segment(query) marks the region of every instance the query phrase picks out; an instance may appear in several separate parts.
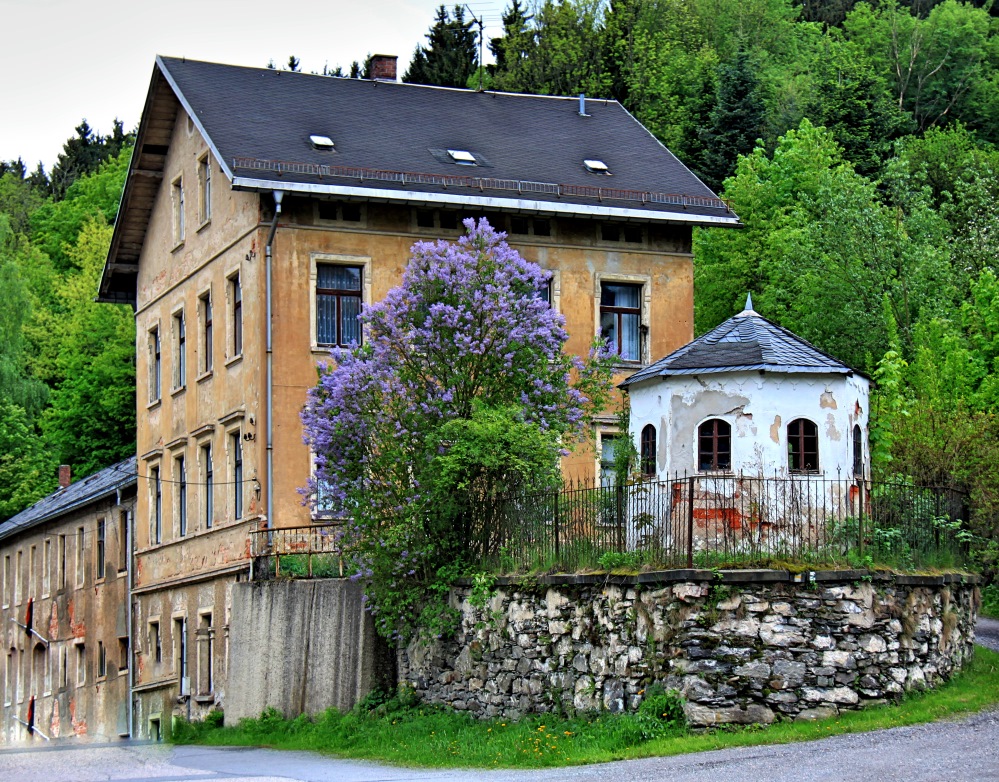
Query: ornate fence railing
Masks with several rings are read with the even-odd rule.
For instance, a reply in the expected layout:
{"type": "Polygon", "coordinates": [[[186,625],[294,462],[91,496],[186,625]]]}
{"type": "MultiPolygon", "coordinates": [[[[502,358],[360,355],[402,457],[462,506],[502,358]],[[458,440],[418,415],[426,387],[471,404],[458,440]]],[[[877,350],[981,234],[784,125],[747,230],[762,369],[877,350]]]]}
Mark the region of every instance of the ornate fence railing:
{"type": "Polygon", "coordinates": [[[250,531],[250,550],[254,568],[254,577],[281,576],[283,567],[287,576],[344,576],[342,537],[342,522],[334,521],[301,526],[250,531]]]}
{"type": "MultiPolygon", "coordinates": [[[[871,481],[814,474],[769,477],[699,473],[616,485],[576,483],[562,488],[470,503],[460,522],[460,536],[470,561],[495,572],[573,572],[589,568],[640,567],[670,568],[805,565],[868,567],[881,564],[905,568],[960,565],[967,552],[964,528],[969,515],[966,493],[949,487],[917,485],[906,481],[871,481]]],[[[349,575],[341,520],[250,532],[255,578],[277,576],[312,577],[349,575]]]]}
{"type": "Polygon", "coordinates": [[[613,485],[574,484],[559,490],[519,495],[480,509],[470,531],[471,554],[486,567],[507,571],[572,570],[595,566],[608,551],[622,556],[603,558],[606,563],[685,567],[774,562],[869,564],[881,562],[907,566],[959,560],[965,552],[961,529],[969,514],[964,493],[948,487],[920,486],[904,481],[878,482],[813,474],[767,477],[697,473],[676,475],[668,479],[613,485]]]}

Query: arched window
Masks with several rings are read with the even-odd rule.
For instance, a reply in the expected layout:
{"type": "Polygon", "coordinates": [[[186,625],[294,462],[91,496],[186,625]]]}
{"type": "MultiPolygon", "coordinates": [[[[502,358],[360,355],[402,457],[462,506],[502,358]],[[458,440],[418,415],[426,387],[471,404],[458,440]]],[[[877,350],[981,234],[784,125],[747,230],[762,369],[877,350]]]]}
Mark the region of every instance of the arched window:
{"type": "Polygon", "coordinates": [[[720,419],[709,419],[701,424],[698,429],[698,469],[702,471],[711,470],[726,470],[731,469],[731,428],[730,424],[720,419]]]}
{"type": "Polygon", "coordinates": [[[642,475],[646,477],[653,477],[656,473],[656,429],[652,424],[648,424],[642,430],[640,440],[640,467],[642,475]]]}
{"type": "Polygon", "coordinates": [[[862,431],[860,425],[855,425],[853,429],[853,471],[855,476],[863,476],[864,472],[863,447],[862,431]]]}
{"type": "Polygon", "coordinates": [[[809,420],[800,418],[790,422],[787,429],[788,439],[788,462],[790,471],[800,473],[819,471],[818,436],[817,425],[809,420]]]}

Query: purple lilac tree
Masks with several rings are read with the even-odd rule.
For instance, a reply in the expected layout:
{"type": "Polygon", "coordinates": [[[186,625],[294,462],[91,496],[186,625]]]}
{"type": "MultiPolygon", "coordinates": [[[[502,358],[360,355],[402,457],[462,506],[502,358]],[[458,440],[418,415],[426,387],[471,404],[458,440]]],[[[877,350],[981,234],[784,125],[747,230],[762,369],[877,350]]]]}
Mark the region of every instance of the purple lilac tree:
{"type": "Polygon", "coordinates": [[[381,302],[364,309],[365,345],[331,352],[333,361],[321,367],[318,385],[310,390],[302,417],[306,440],[316,457],[314,489],[347,520],[345,545],[354,552],[356,572],[367,581],[368,602],[383,636],[407,636],[415,626],[441,630],[446,619],[443,600],[435,600],[475,557],[476,533],[488,508],[503,493],[557,482],[560,456],[584,436],[588,409],[605,404],[610,386],[609,361],[595,348],[585,360],[562,352],[567,336],[563,318],[539,294],[549,283],[545,271],[520,256],[485,220],[466,220],[467,233],[456,242],[418,242],[400,285],[381,302]]]}

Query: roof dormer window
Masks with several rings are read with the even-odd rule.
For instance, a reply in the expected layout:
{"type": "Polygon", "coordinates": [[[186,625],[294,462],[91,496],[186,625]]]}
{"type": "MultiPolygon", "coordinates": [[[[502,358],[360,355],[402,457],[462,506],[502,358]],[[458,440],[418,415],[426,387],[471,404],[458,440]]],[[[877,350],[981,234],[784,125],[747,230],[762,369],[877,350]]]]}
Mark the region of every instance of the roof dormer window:
{"type": "Polygon", "coordinates": [[[330,137],[322,135],[310,135],[310,141],[314,149],[321,151],[332,151],[334,148],[334,142],[330,137]]]}
{"type": "Polygon", "coordinates": [[[584,159],[583,164],[587,171],[598,174],[610,175],[609,168],[604,161],[597,159],[584,159]]]}
{"type": "Polygon", "coordinates": [[[452,149],[447,149],[448,154],[454,162],[460,165],[476,165],[477,161],[474,155],[470,152],[466,150],[452,149]]]}

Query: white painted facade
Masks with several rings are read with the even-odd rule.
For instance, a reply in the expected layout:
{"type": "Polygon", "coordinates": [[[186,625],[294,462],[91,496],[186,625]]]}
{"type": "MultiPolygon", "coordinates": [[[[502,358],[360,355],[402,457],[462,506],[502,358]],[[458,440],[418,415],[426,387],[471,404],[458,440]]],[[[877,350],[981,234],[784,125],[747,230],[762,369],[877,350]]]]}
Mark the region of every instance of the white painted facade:
{"type": "Polygon", "coordinates": [[[653,377],[630,386],[630,434],[640,451],[642,429],[651,424],[656,430],[655,477],[664,481],[678,474],[726,474],[767,477],[789,476],[788,423],[804,417],[818,426],[818,472],[831,479],[854,477],[854,426],[860,427],[862,477],[869,478],[869,442],[868,437],[869,381],[859,374],[791,373],[750,370],[735,370],[653,377]],[[726,470],[698,470],[698,430],[701,424],[715,417],[731,425],[731,467],[726,470]]]}

